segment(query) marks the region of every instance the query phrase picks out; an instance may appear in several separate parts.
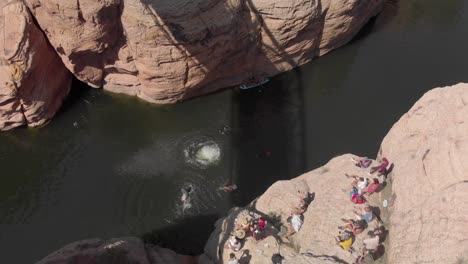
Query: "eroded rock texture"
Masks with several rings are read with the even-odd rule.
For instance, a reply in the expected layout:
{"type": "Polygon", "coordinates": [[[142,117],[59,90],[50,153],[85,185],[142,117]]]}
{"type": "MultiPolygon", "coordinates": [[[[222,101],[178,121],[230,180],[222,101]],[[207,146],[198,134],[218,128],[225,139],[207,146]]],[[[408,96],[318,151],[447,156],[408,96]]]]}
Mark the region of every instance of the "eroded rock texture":
{"type": "Polygon", "coordinates": [[[68,69],[81,80],[94,87],[102,87],[110,91],[134,95],[151,102],[160,103],[173,102],[244,82],[255,76],[269,76],[291,69],[344,44],[351,39],[366,22],[380,10],[383,0],[342,0],[338,1],[304,0],[181,0],[177,1],[161,0],[25,0],[68,69]]]}
{"type": "MultiPolygon", "coordinates": [[[[362,207],[352,203],[349,199],[349,193],[351,180],[345,177],[345,173],[357,175],[365,175],[366,171],[355,166],[351,159],[353,155],[347,154],[333,159],[324,166],[288,181],[279,181],[275,183],[262,195],[246,209],[258,216],[265,216],[276,220],[277,224],[288,225],[286,221],[294,207],[298,207],[300,203],[300,192],[308,191],[314,193],[314,199],[305,213],[302,229],[297,233],[285,244],[280,244],[281,236],[286,233],[277,228],[277,232],[271,231],[269,236],[258,242],[249,236],[242,248],[248,250],[251,263],[268,264],[272,263],[272,255],[281,254],[284,258],[284,263],[312,263],[316,264],[347,263],[354,263],[362,246],[362,241],[364,237],[364,233],[357,235],[353,247],[357,250],[353,254],[340,248],[336,243],[335,238],[338,234],[338,226],[343,225],[342,218],[349,219],[355,219],[353,208],[362,207]]],[[[200,263],[221,263],[221,259],[226,263],[232,251],[223,247],[234,228],[234,218],[241,220],[246,217],[251,217],[243,209],[234,208],[227,217],[218,221],[212,234],[205,248],[205,254],[201,256],[200,263]]],[[[368,200],[371,205],[378,207],[380,203],[380,194],[376,193],[368,200]]],[[[378,221],[373,221],[369,226],[369,231],[376,227],[378,221]]],[[[237,253],[238,257],[242,253],[237,253]]]]}
{"type": "Polygon", "coordinates": [[[441,88],[432,90],[424,95],[393,127],[383,141],[381,149],[381,153],[386,156],[396,164],[392,173],[393,185],[394,204],[391,208],[391,229],[389,255],[389,263],[457,263],[457,258],[468,257],[468,84],[459,84],[452,87],[441,88]]]}
{"type": "Polygon", "coordinates": [[[42,32],[36,25],[26,6],[22,1],[0,1],[0,130],[6,130],[23,125],[38,126],[48,121],[62,105],[63,98],[67,95],[70,88],[72,76],[60,60],[42,32]]]}

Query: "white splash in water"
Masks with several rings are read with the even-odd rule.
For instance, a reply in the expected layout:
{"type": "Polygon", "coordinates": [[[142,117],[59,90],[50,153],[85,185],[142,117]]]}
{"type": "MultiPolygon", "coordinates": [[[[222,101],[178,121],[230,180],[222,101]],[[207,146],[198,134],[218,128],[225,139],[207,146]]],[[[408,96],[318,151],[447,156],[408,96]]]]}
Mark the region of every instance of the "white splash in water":
{"type": "Polygon", "coordinates": [[[196,155],[196,160],[200,163],[204,165],[208,165],[218,161],[220,156],[220,149],[218,145],[216,144],[209,144],[211,145],[206,145],[197,151],[196,155]]]}
{"type": "Polygon", "coordinates": [[[211,165],[215,164],[220,160],[221,154],[221,150],[217,143],[208,139],[207,141],[197,142],[193,143],[184,149],[184,154],[187,162],[202,168],[205,168],[211,165]]]}

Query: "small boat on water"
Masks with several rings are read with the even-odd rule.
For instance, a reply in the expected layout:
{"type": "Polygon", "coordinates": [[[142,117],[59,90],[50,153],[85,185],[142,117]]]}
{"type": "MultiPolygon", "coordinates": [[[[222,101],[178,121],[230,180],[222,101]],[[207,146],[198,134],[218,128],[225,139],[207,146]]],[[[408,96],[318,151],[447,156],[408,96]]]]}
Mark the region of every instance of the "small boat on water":
{"type": "Polygon", "coordinates": [[[239,88],[242,89],[249,89],[257,87],[262,85],[268,82],[269,82],[269,78],[265,77],[265,78],[258,80],[257,80],[254,82],[240,85],[239,88]]]}

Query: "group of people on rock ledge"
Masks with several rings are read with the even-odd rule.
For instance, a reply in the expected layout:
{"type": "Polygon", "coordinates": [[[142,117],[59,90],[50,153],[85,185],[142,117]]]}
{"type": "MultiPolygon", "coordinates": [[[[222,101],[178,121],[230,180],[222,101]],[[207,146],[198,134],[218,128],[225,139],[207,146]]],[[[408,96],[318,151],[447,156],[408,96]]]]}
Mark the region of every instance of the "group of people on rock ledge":
{"type": "MultiPolygon", "coordinates": [[[[267,223],[266,217],[261,216],[257,218],[253,217],[247,218],[243,218],[240,220],[236,219],[234,220],[235,224],[233,232],[231,234],[230,239],[225,243],[225,248],[237,252],[241,250],[243,244],[248,237],[252,237],[256,241],[262,240],[268,235],[266,231],[267,223]]],[[[287,239],[301,229],[304,219],[303,215],[313,200],[315,194],[307,191],[298,191],[298,195],[299,201],[297,205],[292,208],[291,213],[287,220],[289,228],[287,233],[283,235],[282,239],[287,239]]],[[[243,259],[244,253],[238,259],[232,251],[229,256],[228,264],[239,264],[239,260],[243,259]]],[[[272,259],[273,263],[281,263],[282,256],[278,254],[273,254],[272,259]]],[[[282,242],[282,241],[278,236],[276,240],[282,242]]]]}
{"type": "MultiPolygon", "coordinates": [[[[355,165],[363,169],[370,169],[367,176],[375,176],[371,180],[363,176],[350,175],[346,174],[344,175],[352,180],[350,187],[349,198],[352,203],[357,204],[354,211],[355,219],[342,219],[343,225],[339,226],[339,234],[336,238],[337,244],[343,249],[348,251],[352,254],[357,253],[356,263],[362,264],[363,259],[367,256],[373,256],[377,250],[381,242],[381,236],[385,235],[385,229],[379,215],[374,212],[374,208],[368,203],[368,198],[383,188],[383,184],[391,167],[389,162],[386,158],[382,158],[379,165],[374,167],[370,167],[373,161],[367,158],[352,159],[355,165]],[[360,250],[355,250],[354,246],[357,237],[372,226],[376,227],[368,231],[362,242],[362,246],[360,250]],[[374,222],[378,222],[375,226],[374,222]]],[[[240,264],[239,260],[243,258],[244,252],[238,259],[234,253],[240,251],[246,239],[251,236],[257,241],[264,239],[266,235],[267,219],[262,216],[258,217],[247,217],[234,220],[234,229],[224,247],[233,251],[229,256],[228,264],[240,264]]],[[[299,203],[292,208],[290,216],[287,218],[288,230],[280,239],[287,239],[301,229],[304,221],[304,214],[313,200],[316,194],[308,191],[298,191],[299,203]]],[[[272,256],[273,263],[280,263],[282,258],[278,253],[277,256],[272,256]],[[273,260],[279,258],[279,262],[273,260]]],[[[348,193],[349,189],[344,191],[348,193]]]]}
{"type": "Polygon", "coordinates": [[[388,174],[391,169],[391,166],[387,158],[383,157],[380,161],[380,165],[371,168],[372,160],[366,158],[352,159],[356,166],[365,169],[370,168],[370,172],[366,173],[370,176],[376,175],[377,176],[369,180],[368,177],[344,174],[346,177],[352,179],[349,195],[350,201],[358,206],[354,211],[355,219],[342,219],[344,225],[337,227],[340,231],[336,239],[338,245],[343,249],[348,251],[353,254],[356,250],[353,246],[357,237],[377,221],[374,229],[368,231],[366,236],[362,240],[362,246],[355,263],[361,264],[365,257],[373,258],[378,249],[382,239],[386,232],[379,215],[374,212],[374,207],[371,206],[367,199],[378,191],[382,190],[384,186],[382,183],[386,180],[388,174]]]}

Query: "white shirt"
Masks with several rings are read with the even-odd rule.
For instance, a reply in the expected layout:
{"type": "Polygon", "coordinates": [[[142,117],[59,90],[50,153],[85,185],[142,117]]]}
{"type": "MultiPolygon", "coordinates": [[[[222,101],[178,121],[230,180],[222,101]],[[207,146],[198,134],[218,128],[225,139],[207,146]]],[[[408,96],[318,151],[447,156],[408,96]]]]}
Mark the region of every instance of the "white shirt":
{"type": "Polygon", "coordinates": [[[229,264],[239,264],[238,260],[236,259],[231,259],[226,263],[229,264]]]}
{"type": "Polygon", "coordinates": [[[372,250],[376,250],[379,244],[379,236],[376,236],[372,238],[368,238],[363,241],[367,249],[372,250]]]}
{"type": "Polygon", "coordinates": [[[363,189],[363,188],[367,187],[368,183],[368,179],[366,178],[364,178],[364,181],[358,181],[358,184],[357,185],[359,189],[363,189]]]}

